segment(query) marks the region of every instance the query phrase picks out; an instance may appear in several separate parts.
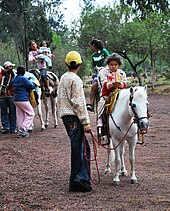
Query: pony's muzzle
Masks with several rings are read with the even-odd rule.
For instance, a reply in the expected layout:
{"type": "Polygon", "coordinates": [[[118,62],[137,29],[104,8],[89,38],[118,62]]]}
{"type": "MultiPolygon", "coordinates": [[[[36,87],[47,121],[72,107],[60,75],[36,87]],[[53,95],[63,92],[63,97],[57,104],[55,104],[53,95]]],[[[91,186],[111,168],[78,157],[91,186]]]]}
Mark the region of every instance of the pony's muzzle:
{"type": "Polygon", "coordinates": [[[146,133],[150,123],[147,118],[146,118],[139,120],[139,125],[140,133],[142,134],[146,133]]]}

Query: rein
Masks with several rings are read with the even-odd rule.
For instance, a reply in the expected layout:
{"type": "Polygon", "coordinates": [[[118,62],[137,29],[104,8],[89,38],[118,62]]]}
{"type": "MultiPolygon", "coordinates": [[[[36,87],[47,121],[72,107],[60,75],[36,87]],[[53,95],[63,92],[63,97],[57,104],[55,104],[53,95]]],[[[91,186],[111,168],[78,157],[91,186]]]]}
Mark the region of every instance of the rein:
{"type": "Polygon", "coordinates": [[[136,123],[138,127],[138,133],[141,132],[139,133],[143,135],[142,136],[147,133],[147,128],[144,132],[144,130],[140,130],[139,123],[140,120],[145,119],[150,119],[148,118],[152,115],[150,115],[148,109],[147,112],[147,116],[141,117],[139,118],[136,111],[135,112],[134,106],[132,102],[133,98],[133,94],[131,91],[130,100],[129,98],[130,103],[129,101],[129,106],[130,106],[132,111],[134,115],[134,123],[136,123]]]}

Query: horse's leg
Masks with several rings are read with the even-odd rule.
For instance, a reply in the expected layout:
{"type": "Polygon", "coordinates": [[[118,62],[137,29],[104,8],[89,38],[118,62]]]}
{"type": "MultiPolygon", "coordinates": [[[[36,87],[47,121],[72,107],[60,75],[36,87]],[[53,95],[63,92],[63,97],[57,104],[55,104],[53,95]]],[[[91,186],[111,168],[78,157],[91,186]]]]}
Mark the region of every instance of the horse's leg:
{"type": "Polygon", "coordinates": [[[41,124],[41,131],[45,129],[45,126],[42,113],[42,107],[41,100],[39,97],[39,103],[37,107],[38,116],[39,116],[41,124]]]}
{"type": "Polygon", "coordinates": [[[124,157],[125,151],[125,141],[123,141],[122,145],[121,143],[120,152],[121,166],[121,175],[123,176],[127,176],[127,171],[125,165],[125,161],[124,157]]]}
{"type": "Polygon", "coordinates": [[[137,135],[134,136],[136,137],[134,137],[128,142],[129,144],[129,159],[131,166],[131,170],[130,174],[131,178],[131,183],[133,184],[137,183],[137,177],[135,175],[135,170],[134,166],[135,162],[135,150],[137,135]]]}
{"type": "Polygon", "coordinates": [[[107,156],[106,163],[105,174],[110,173],[111,173],[111,161],[115,160],[114,159],[114,150],[109,150],[109,148],[112,149],[113,147],[112,141],[110,138],[110,144],[108,145],[107,156]]]}
{"type": "Polygon", "coordinates": [[[28,131],[31,132],[33,131],[34,127],[34,123],[32,121],[32,124],[30,126],[28,131]]]}
{"type": "MultiPolygon", "coordinates": [[[[120,167],[121,163],[120,154],[120,147],[122,146],[118,146],[115,150],[114,153],[115,151],[115,171],[113,179],[113,185],[119,185],[120,183],[120,177],[119,179],[120,173],[120,167]]],[[[113,145],[114,147],[117,146],[118,142],[114,140],[114,144],[113,145]]]]}
{"type": "Polygon", "coordinates": [[[51,106],[52,114],[54,122],[54,128],[57,128],[58,124],[57,113],[57,98],[54,98],[52,95],[50,98],[51,102],[51,106]]]}
{"type": "Polygon", "coordinates": [[[48,100],[45,96],[43,99],[43,101],[45,108],[45,116],[46,114],[45,123],[45,128],[48,128],[49,124],[49,109],[48,100]]]}

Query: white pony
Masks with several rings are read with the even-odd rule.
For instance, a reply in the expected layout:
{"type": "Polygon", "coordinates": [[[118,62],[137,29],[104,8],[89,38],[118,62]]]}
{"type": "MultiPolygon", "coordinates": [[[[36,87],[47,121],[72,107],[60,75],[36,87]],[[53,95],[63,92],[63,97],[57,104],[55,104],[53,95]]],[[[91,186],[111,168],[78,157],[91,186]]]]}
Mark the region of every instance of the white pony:
{"type": "Polygon", "coordinates": [[[110,140],[110,144],[109,149],[114,148],[114,151],[107,149],[108,153],[107,162],[105,173],[111,172],[110,167],[110,163],[109,156],[112,152],[116,154],[114,155],[115,163],[115,171],[113,179],[113,184],[117,186],[120,182],[120,175],[127,175],[127,171],[125,165],[124,156],[125,150],[124,151],[125,141],[126,140],[129,146],[129,159],[131,167],[130,171],[130,175],[131,183],[137,183],[137,178],[135,174],[134,164],[135,162],[135,147],[138,140],[138,128],[141,134],[146,133],[149,126],[148,115],[147,87],[138,86],[133,88],[125,89],[121,90],[115,105],[109,117],[109,124],[110,140]]]}
{"type": "Polygon", "coordinates": [[[46,118],[45,127],[47,128],[49,125],[50,110],[49,109],[49,100],[51,104],[52,117],[53,117],[54,128],[57,128],[58,124],[57,111],[57,91],[59,83],[59,79],[58,78],[53,72],[49,71],[47,71],[47,77],[49,81],[49,85],[50,93],[51,93],[49,97],[50,98],[48,98],[44,96],[42,98],[43,102],[45,106],[46,114],[46,118]]]}
{"type": "MultiPolygon", "coordinates": [[[[40,86],[37,91],[38,97],[37,101],[38,103],[37,108],[37,112],[40,119],[41,126],[41,130],[43,130],[48,127],[49,123],[50,112],[49,107],[49,100],[51,104],[52,118],[53,116],[54,127],[55,129],[58,125],[57,112],[57,97],[56,92],[57,94],[57,88],[59,83],[59,79],[58,78],[53,72],[49,71],[47,71],[47,76],[49,80],[50,84],[50,93],[51,93],[49,97],[42,96],[42,92],[40,86]],[[45,121],[44,123],[42,109],[42,102],[41,104],[42,99],[45,107],[45,112],[46,118],[45,116],[45,121]]],[[[39,77],[40,73],[39,70],[33,70],[30,72],[26,71],[25,76],[28,78],[37,78],[39,81],[39,77]]],[[[29,129],[32,130],[33,128],[33,124],[32,127],[29,129]]]]}

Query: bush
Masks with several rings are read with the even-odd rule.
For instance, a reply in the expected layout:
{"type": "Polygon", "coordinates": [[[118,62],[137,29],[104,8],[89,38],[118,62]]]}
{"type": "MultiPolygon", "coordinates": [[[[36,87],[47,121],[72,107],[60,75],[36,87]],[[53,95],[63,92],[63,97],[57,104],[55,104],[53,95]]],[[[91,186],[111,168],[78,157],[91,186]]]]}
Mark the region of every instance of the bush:
{"type": "Polygon", "coordinates": [[[164,75],[166,79],[168,79],[169,81],[170,77],[170,71],[167,71],[164,75]]]}

